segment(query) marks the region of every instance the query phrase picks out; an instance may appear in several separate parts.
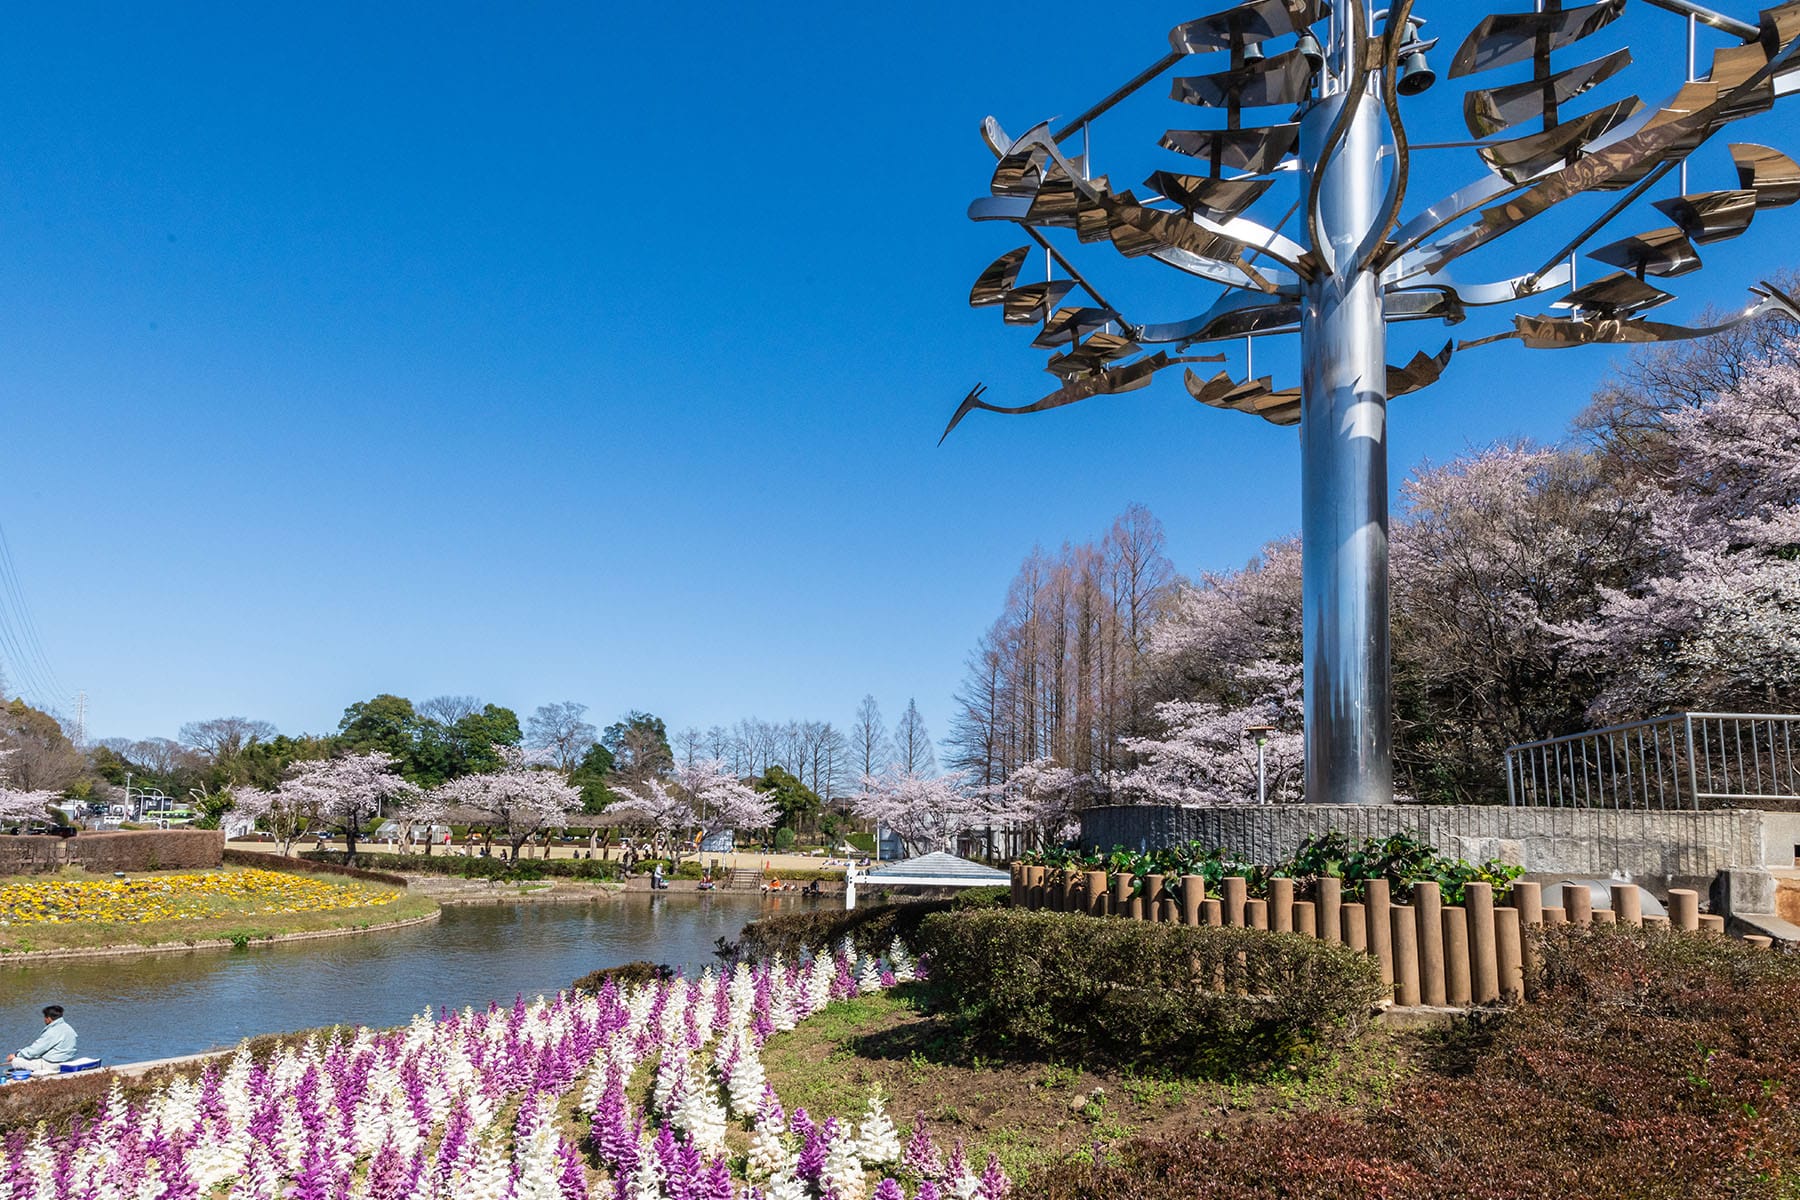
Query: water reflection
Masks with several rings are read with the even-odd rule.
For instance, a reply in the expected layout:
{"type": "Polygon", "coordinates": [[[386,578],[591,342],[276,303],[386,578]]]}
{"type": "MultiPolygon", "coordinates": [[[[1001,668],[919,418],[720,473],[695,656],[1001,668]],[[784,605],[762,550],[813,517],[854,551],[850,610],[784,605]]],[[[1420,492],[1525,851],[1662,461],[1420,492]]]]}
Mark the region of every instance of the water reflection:
{"type": "Polygon", "coordinates": [[[445,909],[439,923],[377,934],[228,951],[210,950],[0,968],[0,1045],[10,1050],[27,1043],[41,1025],[40,1007],[60,1002],[80,1033],[82,1052],[121,1062],[166,1057],[232,1044],[245,1036],[339,1023],[394,1026],[427,1006],[455,1008],[552,992],[588,971],[643,958],[699,970],[709,964],[717,937],[735,938],[744,923],[785,904],[746,896],[638,894],[591,904],[508,904],[445,909]]]}

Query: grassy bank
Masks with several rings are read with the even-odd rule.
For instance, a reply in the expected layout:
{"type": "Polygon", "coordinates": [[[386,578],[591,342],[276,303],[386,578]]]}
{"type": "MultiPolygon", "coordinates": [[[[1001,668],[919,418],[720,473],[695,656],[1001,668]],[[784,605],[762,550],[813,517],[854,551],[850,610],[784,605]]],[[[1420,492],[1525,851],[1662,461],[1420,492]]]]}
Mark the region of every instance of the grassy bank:
{"type": "Polygon", "coordinates": [[[963,1138],[974,1163],[993,1152],[1014,1179],[1030,1179],[1058,1163],[1113,1159],[1132,1139],[1176,1133],[1204,1137],[1258,1115],[1347,1110],[1385,1100],[1421,1059],[1420,1036],[1374,1032],[1310,1071],[1258,1082],[1216,1083],[1132,1068],[1108,1069],[1013,1059],[989,1059],[971,1052],[946,1019],[926,1011],[919,987],[912,985],[833,1004],[789,1033],[774,1036],[762,1054],[770,1082],[784,1099],[818,1114],[855,1112],[874,1086],[885,1090],[895,1121],[905,1127],[920,1114],[942,1139],[963,1138]]]}
{"type": "Polygon", "coordinates": [[[1506,1195],[1662,1198],[1800,1196],[1800,954],[1760,950],[1723,938],[1608,929],[1553,931],[1542,944],[1542,999],[1512,1011],[1471,1016],[1444,1031],[1400,1033],[1378,1027],[1300,1067],[1220,1082],[1149,1068],[1081,1066],[1020,1052],[999,1056],[948,1016],[926,1009],[924,988],[911,987],[839,1003],[764,1046],[769,1081],[786,1101],[824,1114],[850,1112],[873,1085],[884,1088],[902,1130],[919,1113],[943,1142],[961,1137],[975,1163],[991,1152],[1039,1200],[1461,1200],[1506,1195]]]}
{"type": "Polygon", "coordinates": [[[435,901],[386,884],[355,879],[327,878],[228,867],[220,869],[132,873],[127,880],[70,869],[56,874],[0,878],[0,955],[165,946],[223,940],[244,945],[282,935],[371,928],[430,915],[438,909],[435,901]]]}

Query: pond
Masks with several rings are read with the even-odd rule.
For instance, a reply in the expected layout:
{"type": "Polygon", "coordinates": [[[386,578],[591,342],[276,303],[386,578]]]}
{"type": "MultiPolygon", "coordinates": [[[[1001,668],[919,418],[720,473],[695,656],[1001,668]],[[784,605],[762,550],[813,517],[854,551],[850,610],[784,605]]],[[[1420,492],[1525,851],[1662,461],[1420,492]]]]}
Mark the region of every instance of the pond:
{"type": "Polygon", "coordinates": [[[388,932],[231,950],[205,950],[0,967],[0,1052],[12,1052],[30,1041],[41,1027],[41,1007],[58,1002],[78,1032],[81,1052],[119,1063],[157,1059],[233,1045],[244,1037],[334,1024],[399,1025],[424,1008],[478,1006],[554,992],[592,970],[636,960],[663,962],[697,972],[712,963],[716,938],[734,938],[746,922],[795,902],[751,896],[632,893],[612,901],[446,907],[439,922],[388,932]]]}

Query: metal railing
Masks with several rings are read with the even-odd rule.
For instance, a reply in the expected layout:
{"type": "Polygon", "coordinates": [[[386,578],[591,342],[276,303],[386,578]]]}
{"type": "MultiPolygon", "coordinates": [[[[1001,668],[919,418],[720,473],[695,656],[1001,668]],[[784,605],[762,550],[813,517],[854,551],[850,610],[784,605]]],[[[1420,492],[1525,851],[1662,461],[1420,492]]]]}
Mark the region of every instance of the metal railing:
{"type": "Polygon", "coordinates": [[[1505,752],[1508,804],[1522,806],[1618,809],[1800,808],[1800,774],[1794,750],[1800,743],[1800,715],[1686,712],[1512,746],[1505,752]]]}

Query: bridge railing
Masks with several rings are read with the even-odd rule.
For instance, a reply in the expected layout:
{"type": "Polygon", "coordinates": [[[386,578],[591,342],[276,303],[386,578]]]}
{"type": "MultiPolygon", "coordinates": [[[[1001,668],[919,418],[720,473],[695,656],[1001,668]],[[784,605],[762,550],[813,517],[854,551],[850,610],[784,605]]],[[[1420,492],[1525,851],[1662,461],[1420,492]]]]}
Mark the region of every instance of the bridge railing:
{"type": "Polygon", "coordinates": [[[1651,810],[1738,807],[1800,810],[1800,715],[1685,712],[1512,746],[1504,754],[1509,804],[1521,806],[1651,810]]]}

